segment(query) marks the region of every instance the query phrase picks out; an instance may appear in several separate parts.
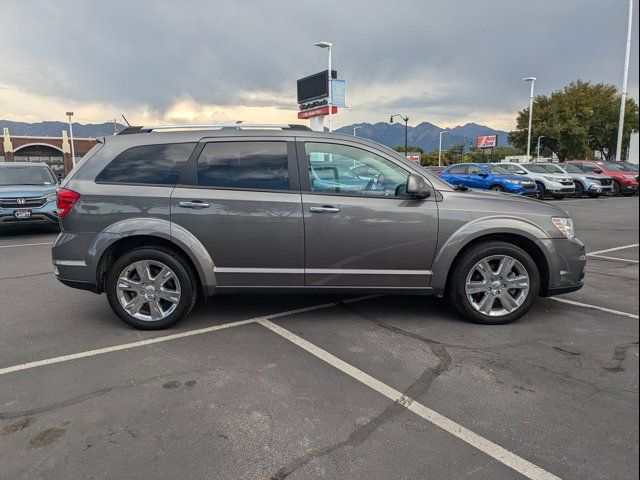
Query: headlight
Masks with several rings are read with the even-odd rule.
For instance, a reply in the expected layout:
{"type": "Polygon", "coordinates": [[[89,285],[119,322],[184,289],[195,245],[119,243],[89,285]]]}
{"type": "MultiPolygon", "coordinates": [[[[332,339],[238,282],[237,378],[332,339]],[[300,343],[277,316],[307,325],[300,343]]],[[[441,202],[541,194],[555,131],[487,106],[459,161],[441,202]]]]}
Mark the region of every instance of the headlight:
{"type": "Polygon", "coordinates": [[[520,185],[524,183],[523,182],[519,180],[513,179],[504,179],[504,181],[508,183],[516,184],[520,185]]]}
{"type": "Polygon", "coordinates": [[[575,234],[574,223],[572,218],[552,218],[553,223],[564,236],[570,239],[574,238],[575,234]]]}
{"type": "Polygon", "coordinates": [[[559,183],[560,180],[559,179],[554,177],[544,176],[545,179],[549,181],[559,183]]]}
{"type": "Polygon", "coordinates": [[[47,204],[49,202],[56,201],[56,193],[52,193],[52,194],[47,195],[46,200],[47,204]]]}

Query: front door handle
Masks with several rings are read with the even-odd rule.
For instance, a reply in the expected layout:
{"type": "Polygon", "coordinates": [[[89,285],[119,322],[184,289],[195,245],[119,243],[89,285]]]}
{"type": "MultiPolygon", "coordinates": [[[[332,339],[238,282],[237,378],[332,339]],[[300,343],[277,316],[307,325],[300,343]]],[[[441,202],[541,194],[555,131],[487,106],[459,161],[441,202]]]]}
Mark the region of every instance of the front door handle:
{"type": "Polygon", "coordinates": [[[178,206],[183,208],[200,209],[209,208],[210,204],[199,200],[195,200],[193,201],[184,201],[178,202],[178,206]]]}
{"type": "Polygon", "coordinates": [[[336,213],[340,212],[340,209],[335,207],[330,206],[326,205],[328,206],[314,207],[310,207],[309,211],[313,213],[336,213]]]}

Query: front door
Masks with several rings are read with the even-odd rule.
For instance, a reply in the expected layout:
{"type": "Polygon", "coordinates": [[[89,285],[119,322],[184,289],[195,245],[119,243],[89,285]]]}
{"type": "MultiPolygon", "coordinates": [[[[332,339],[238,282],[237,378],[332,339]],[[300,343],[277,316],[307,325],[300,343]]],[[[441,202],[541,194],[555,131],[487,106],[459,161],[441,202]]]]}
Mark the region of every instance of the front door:
{"type": "Polygon", "coordinates": [[[437,243],[438,223],[436,199],[416,200],[406,195],[405,190],[409,169],[399,161],[374,148],[353,146],[336,140],[298,139],[298,157],[300,161],[301,183],[305,230],[305,286],[322,287],[428,288],[431,275],[430,269],[437,243]]]}
{"type": "Polygon", "coordinates": [[[304,282],[304,229],[294,140],[290,138],[259,138],[237,137],[203,141],[190,160],[180,185],[175,188],[171,201],[171,219],[176,228],[184,228],[193,234],[205,247],[213,260],[217,286],[224,287],[302,286],[304,282]]]}

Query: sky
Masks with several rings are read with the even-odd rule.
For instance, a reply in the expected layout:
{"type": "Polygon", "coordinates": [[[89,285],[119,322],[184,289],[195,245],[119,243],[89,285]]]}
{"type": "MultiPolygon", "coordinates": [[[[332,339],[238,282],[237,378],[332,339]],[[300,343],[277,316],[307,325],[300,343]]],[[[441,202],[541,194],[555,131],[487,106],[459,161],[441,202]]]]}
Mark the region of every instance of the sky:
{"type": "MultiPolygon", "coordinates": [[[[333,66],[347,83],[348,107],[334,117],[334,126],[387,121],[393,112],[409,116],[411,126],[427,120],[444,128],[474,122],[505,130],[514,129],[517,111],[528,106],[529,87],[521,78],[537,76],[536,93],[548,94],[577,79],[622,85],[628,6],[628,0],[323,0],[232,0],[184,1],[0,0],[0,119],[32,122],[65,119],[65,111],[73,110],[75,122],[100,123],[125,115],[132,124],[217,123],[297,123],[296,79],[326,69],[327,51],[313,46],[318,41],[333,42],[333,66]]],[[[634,10],[629,95],[638,101],[638,0],[634,0],[634,10]]]]}

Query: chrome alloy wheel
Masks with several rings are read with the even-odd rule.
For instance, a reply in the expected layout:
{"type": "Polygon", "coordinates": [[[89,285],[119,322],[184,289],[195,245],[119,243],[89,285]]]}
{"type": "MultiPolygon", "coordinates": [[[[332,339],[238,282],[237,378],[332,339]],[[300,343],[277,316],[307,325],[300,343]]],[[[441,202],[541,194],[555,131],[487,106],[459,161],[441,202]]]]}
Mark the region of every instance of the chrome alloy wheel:
{"type": "Polygon", "coordinates": [[[181,290],[179,281],[175,273],[167,266],[161,262],[153,260],[142,260],[127,266],[121,273],[116,284],[117,296],[121,306],[131,316],[142,321],[156,321],[164,319],[173,313],[179,304],[181,296],[181,290]]]}
{"type": "Polygon", "coordinates": [[[528,295],[530,287],[530,280],[526,268],[517,260],[507,255],[494,255],[481,260],[473,267],[467,277],[465,285],[465,292],[468,300],[475,310],[489,316],[504,316],[517,310],[525,301],[528,295]]]}

